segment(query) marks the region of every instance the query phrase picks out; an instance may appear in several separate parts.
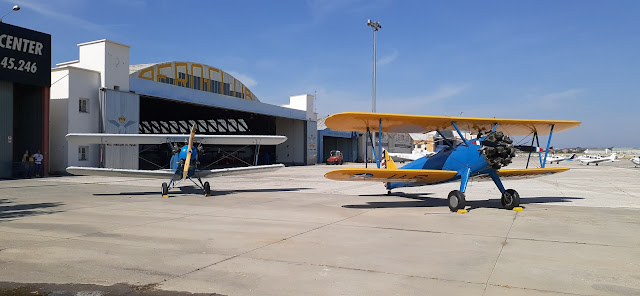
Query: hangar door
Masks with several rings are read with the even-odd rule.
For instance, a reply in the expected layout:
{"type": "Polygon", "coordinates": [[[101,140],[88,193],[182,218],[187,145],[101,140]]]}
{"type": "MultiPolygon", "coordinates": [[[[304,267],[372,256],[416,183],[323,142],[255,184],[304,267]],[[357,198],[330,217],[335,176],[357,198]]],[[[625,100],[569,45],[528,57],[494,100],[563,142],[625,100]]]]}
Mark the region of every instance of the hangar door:
{"type": "Polygon", "coordinates": [[[353,152],[353,148],[351,144],[352,140],[351,138],[330,137],[326,136],[323,139],[323,151],[322,162],[326,162],[329,157],[332,150],[339,150],[343,153],[343,157],[344,161],[354,161],[353,152]]]}

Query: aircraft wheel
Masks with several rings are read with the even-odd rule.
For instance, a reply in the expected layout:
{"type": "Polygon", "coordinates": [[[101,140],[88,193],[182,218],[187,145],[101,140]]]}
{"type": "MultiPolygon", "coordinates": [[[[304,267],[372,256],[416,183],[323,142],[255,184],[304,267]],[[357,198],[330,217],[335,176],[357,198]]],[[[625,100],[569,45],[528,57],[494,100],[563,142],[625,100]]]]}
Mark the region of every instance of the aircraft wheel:
{"type": "Polygon", "coordinates": [[[454,190],[449,193],[448,197],[448,201],[449,207],[452,212],[456,212],[460,209],[464,209],[465,205],[466,205],[465,194],[462,192],[458,190],[454,190]]]}
{"type": "Polygon", "coordinates": [[[207,180],[207,182],[205,182],[203,188],[204,186],[204,192],[205,196],[210,196],[210,184],[207,180]]]}
{"type": "Polygon", "coordinates": [[[163,182],[162,185],[162,194],[163,196],[168,195],[168,186],[166,182],[163,182]]]}
{"type": "Polygon", "coordinates": [[[594,164],[597,166],[598,166],[598,163],[594,164]]]}
{"type": "Polygon", "coordinates": [[[392,194],[391,190],[388,190],[387,193],[388,196],[392,195],[392,194]]]}
{"type": "Polygon", "coordinates": [[[502,194],[501,201],[501,202],[504,208],[508,210],[512,210],[514,208],[519,206],[520,204],[520,198],[518,192],[512,189],[508,189],[502,194]]]}

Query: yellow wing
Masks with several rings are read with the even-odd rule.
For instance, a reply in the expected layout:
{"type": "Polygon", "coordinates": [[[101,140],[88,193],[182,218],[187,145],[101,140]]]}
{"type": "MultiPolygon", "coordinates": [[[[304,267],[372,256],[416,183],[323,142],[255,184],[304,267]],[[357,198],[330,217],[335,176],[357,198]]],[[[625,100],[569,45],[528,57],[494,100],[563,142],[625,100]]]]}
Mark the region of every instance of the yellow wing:
{"type": "MultiPolygon", "coordinates": [[[[498,174],[501,179],[523,179],[534,178],[557,173],[563,172],[569,170],[569,168],[557,168],[543,168],[521,169],[508,169],[498,170],[498,174]]],[[[486,178],[489,179],[491,178],[486,174],[476,177],[482,179],[486,178]]]]}
{"type": "Polygon", "coordinates": [[[497,130],[512,136],[517,135],[528,135],[535,131],[539,135],[547,135],[550,131],[551,125],[554,125],[554,132],[558,132],[570,129],[578,126],[582,123],[578,121],[558,120],[539,120],[517,119],[481,118],[461,117],[437,116],[404,115],[396,114],[353,112],[347,112],[331,115],[326,119],[325,125],[333,130],[366,132],[367,127],[373,132],[379,131],[379,120],[382,119],[382,132],[399,133],[420,133],[438,130],[453,130],[452,121],[462,130],[469,131],[488,131],[492,130],[494,124],[498,124],[497,130]]]}
{"type": "Polygon", "coordinates": [[[429,184],[441,182],[455,177],[457,173],[456,171],[439,170],[425,170],[403,169],[351,168],[345,168],[331,171],[325,174],[325,177],[329,179],[343,181],[365,181],[388,182],[412,182],[429,184]]]}

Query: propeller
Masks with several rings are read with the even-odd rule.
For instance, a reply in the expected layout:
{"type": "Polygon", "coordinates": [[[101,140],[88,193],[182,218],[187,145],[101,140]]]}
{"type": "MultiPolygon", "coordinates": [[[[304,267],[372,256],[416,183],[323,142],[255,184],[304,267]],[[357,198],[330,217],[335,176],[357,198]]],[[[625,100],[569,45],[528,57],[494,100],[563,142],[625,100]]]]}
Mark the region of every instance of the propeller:
{"type": "MultiPolygon", "coordinates": [[[[524,152],[544,152],[545,150],[544,148],[535,146],[521,145],[517,145],[513,147],[524,152]]],[[[550,150],[554,149],[552,148],[554,147],[549,147],[550,150]]]]}
{"type": "Polygon", "coordinates": [[[193,141],[194,139],[196,128],[196,127],[195,123],[192,127],[189,139],[187,154],[185,161],[182,180],[183,179],[187,178],[191,158],[192,152],[193,141]]]}

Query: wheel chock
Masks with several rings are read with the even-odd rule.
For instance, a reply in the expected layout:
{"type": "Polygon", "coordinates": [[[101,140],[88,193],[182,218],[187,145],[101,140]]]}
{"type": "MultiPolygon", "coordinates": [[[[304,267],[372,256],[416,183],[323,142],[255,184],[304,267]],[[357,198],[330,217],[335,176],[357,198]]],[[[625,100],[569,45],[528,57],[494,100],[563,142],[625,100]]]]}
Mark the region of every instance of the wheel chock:
{"type": "Polygon", "coordinates": [[[205,194],[205,197],[207,197],[211,196],[211,194],[205,194]]]}
{"type": "Polygon", "coordinates": [[[513,211],[522,212],[523,210],[523,208],[521,207],[515,207],[514,206],[513,211]]]}
{"type": "Polygon", "coordinates": [[[469,212],[465,209],[460,209],[456,212],[459,214],[465,214],[469,212]]]}
{"type": "Polygon", "coordinates": [[[166,195],[162,195],[163,198],[167,198],[170,196],[166,195]]]}

